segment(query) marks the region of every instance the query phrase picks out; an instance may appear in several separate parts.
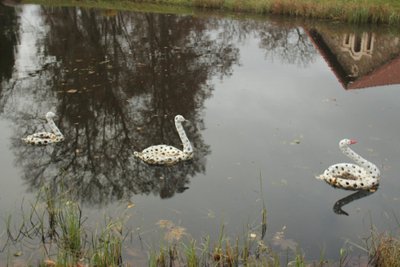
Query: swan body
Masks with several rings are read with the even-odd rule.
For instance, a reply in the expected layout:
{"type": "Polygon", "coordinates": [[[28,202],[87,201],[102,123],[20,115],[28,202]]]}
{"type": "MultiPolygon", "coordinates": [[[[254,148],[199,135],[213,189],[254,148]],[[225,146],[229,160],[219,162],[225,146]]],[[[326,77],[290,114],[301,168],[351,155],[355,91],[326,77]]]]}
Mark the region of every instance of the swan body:
{"type": "Polygon", "coordinates": [[[179,150],[179,149],[172,146],[161,144],[163,145],[157,145],[151,146],[145,149],[141,152],[134,151],[134,156],[140,159],[148,164],[155,165],[173,165],[181,161],[189,160],[193,158],[193,149],[189,140],[187,137],[182,125],[182,122],[186,121],[183,116],[177,115],[174,120],[176,128],[183,145],[183,150],[179,150]]]}
{"type": "Polygon", "coordinates": [[[46,119],[48,124],[52,131],[53,132],[41,132],[35,133],[26,137],[21,140],[25,142],[25,143],[33,145],[45,145],[53,143],[57,143],[62,141],[64,140],[64,136],[63,135],[57,127],[54,122],[53,119],[56,115],[52,112],[47,112],[46,115],[46,119]]]}
{"type": "Polygon", "coordinates": [[[341,163],[333,165],[327,168],[323,173],[315,178],[323,180],[334,187],[349,190],[367,190],[372,192],[376,191],[379,185],[380,177],[380,172],[377,166],[363,158],[352,150],[349,146],[358,142],[354,140],[344,139],[339,142],[339,146],[341,150],[345,155],[354,160],[357,164],[347,163],[341,163]]]}

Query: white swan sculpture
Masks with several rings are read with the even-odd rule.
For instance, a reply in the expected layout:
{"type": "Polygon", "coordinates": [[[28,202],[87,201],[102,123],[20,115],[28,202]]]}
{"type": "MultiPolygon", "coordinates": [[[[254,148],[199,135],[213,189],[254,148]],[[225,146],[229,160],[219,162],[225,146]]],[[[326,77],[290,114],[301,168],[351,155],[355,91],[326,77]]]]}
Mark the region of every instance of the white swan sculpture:
{"type": "Polygon", "coordinates": [[[64,136],[63,135],[57,127],[54,122],[53,119],[56,115],[51,111],[46,113],[46,119],[48,124],[52,131],[53,132],[41,132],[35,133],[26,137],[21,140],[25,142],[25,143],[33,145],[45,145],[53,143],[57,143],[62,141],[64,140],[64,136]]]}
{"type": "Polygon", "coordinates": [[[172,146],[164,145],[159,145],[151,146],[145,149],[141,152],[134,151],[134,156],[140,159],[148,164],[157,165],[172,165],[182,161],[188,160],[193,158],[193,149],[189,140],[182,126],[182,122],[187,121],[184,117],[180,115],[176,115],[174,120],[176,128],[183,145],[183,151],[176,148],[172,146]]]}
{"type": "Polygon", "coordinates": [[[339,147],[344,154],[355,161],[358,165],[350,163],[341,163],[333,165],[327,168],[323,173],[315,178],[323,180],[334,187],[349,190],[367,190],[372,192],[376,191],[379,185],[380,177],[380,172],[377,166],[363,158],[349,148],[349,146],[358,142],[355,140],[344,139],[339,142],[339,147]]]}

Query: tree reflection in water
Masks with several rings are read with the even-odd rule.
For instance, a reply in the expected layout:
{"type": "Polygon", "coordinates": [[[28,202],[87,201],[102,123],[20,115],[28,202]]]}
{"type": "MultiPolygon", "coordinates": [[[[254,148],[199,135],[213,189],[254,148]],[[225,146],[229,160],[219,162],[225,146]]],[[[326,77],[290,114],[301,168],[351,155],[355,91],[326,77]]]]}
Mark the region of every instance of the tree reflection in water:
{"type": "Polygon", "coordinates": [[[209,81],[211,76],[223,73],[227,75],[238,57],[238,49],[232,49],[230,44],[213,40],[206,30],[207,21],[195,20],[190,16],[173,16],[157,14],[117,13],[113,16],[105,16],[102,12],[75,8],[42,8],[41,13],[48,31],[43,38],[38,38],[37,45],[43,56],[28,82],[22,81],[12,88],[12,97],[2,100],[2,106],[8,108],[10,118],[15,121],[15,138],[12,146],[17,156],[17,164],[23,168],[24,177],[31,190],[37,189],[45,180],[64,190],[71,190],[83,201],[94,204],[98,204],[127,197],[133,194],[157,194],[164,199],[187,189],[190,177],[205,171],[205,156],[211,151],[203,140],[200,131],[204,128],[200,113],[205,99],[210,96],[213,88],[209,81]],[[166,143],[179,147],[180,143],[172,118],[177,114],[183,114],[192,123],[185,129],[196,150],[194,161],[171,167],[152,167],[132,159],[133,149],[140,149],[155,143],[166,143]],[[42,126],[38,118],[48,109],[53,109],[59,116],[57,123],[67,139],[59,145],[44,147],[32,147],[23,145],[18,139],[42,126]],[[22,102],[27,100],[29,106],[17,107],[8,102],[12,98],[22,102]]]}
{"type": "MultiPolygon", "coordinates": [[[[0,100],[1,107],[6,109],[9,118],[15,122],[15,137],[12,144],[17,158],[16,164],[22,168],[24,177],[31,191],[41,187],[44,181],[52,183],[56,190],[70,190],[83,201],[90,204],[102,204],[118,199],[128,198],[133,194],[156,194],[164,199],[188,189],[189,178],[205,171],[205,159],[210,150],[200,134],[204,127],[202,112],[205,100],[212,95],[212,77],[222,78],[231,75],[233,66],[239,63],[238,43],[245,40],[249,34],[258,34],[261,39],[261,46],[271,53],[293,50],[290,41],[294,33],[302,34],[297,28],[284,29],[267,21],[258,22],[254,21],[207,19],[159,14],[118,12],[114,13],[78,8],[51,8],[41,7],[39,14],[46,31],[36,31],[36,53],[39,59],[32,64],[34,69],[7,90],[0,100]],[[182,146],[172,120],[176,114],[181,114],[192,123],[185,129],[196,151],[193,161],[170,167],[153,167],[132,159],[133,151],[142,149],[151,145],[164,143],[178,147],[182,146]],[[38,130],[41,125],[39,119],[49,110],[55,111],[59,116],[56,122],[66,139],[62,144],[46,147],[29,147],[20,142],[20,137],[38,130]],[[282,31],[269,37],[267,33],[282,31]],[[276,46],[267,46],[269,42],[275,42],[276,46]]],[[[305,64],[313,58],[313,46],[305,46],[301,53],[282,54],[294,58],[294,63],[302,59],[305,64]]]]}
{"type": "Polygon", "coordinates": [[[18,40],[18,32],[19,24],[16,12],[17,11],[13,8],[5,6],[0,2],[0,53],[1,57],[0,64],[0,95],[2,92],[2,87],[3,81],[7,81],[11,78],[15,60],[15,53],[16,47],[18,40]]]}

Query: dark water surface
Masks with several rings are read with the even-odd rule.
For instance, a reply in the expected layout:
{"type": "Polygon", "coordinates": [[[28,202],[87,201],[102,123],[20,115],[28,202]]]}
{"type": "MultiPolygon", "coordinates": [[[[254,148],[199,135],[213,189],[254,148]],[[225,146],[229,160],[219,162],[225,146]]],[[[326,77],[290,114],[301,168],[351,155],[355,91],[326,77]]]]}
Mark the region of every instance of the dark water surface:
{"type": "MultiPolygon", "coordinates": [[[[293,250],[298,245],[309,259],[319,259],[322,250],[326,257],[336,259],[347,240],[359,244],[368,236],[372,223],[380,231],[397,229],[396,219],[399,215],[400,125],[400,34],[390,29],[345,27],[339,24],[308,23],[274,19],[218,18],[210,16],[174,15],[31,6],[6,7],[0,5],[0,169],[0,214],[3,219],[10,214],[19,214],[22,200],[32,200],[44,183],[58,193],[69,189],[82,204],[84,213],[92,222],[106,214],[115,214],[130,203],[135,204],[129,211],[128,228],[132,229],[132,238],[125,246],[139,249],[159,244],[164,235],[157,224],[160,220],[169,220],[183,228],[191,237],[217,236],[224,223],[227,236],[242,238],[248,227],[258,234],[263,200],[268,210],[268,227],[265,242],[293,250]],[[345,199],[345,215],[336,202],[354,192],[335,189],[314,178],[331,164],[350,161],[339,150],[338,143],[341,138],[356,138],[359,142],[353,149],[380,167],[382,175],[381,186],[377,192],[345,199]],[[181,114],[191,122],[184,126],[195,150],[194,160],[171,167],[153,167],[132,159],[133,152],[154,144],[164,143],[182,147],[172,121],[175,114],[181,114]],[[49,109],[57,113],[56,123],[65,136],[64,143],[46,147],[25,146],[19,139],[44,127],[43,116],[49,109]],[[283,242],[274,241],[275,233],[283,230],[283,242]]],[[[364,253],[353,246],[355,255],[364,253]]],[[[138,255],[131,251],[128,256],[138,255]]]]}

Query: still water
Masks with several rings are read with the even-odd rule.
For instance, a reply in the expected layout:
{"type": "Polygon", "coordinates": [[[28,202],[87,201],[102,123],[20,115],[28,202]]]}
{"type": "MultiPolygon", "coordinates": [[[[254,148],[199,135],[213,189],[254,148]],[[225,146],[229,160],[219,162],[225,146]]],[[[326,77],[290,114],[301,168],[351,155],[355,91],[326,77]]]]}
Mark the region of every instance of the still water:
{"type": "MultiPolygon", "coordinates": [[[[396,231],[399,202],[400,141],[399,137],[400,91],[400,32],[385,28],[359,28],[336,24],[284,20],[273,18],[236,18],[199,15],[176,15],[111,11],[75,8],[44,7],[31,5],[12,7],[0,5],[0,144],[1,148],[0,213],[3,220],[10,214],[21,214],[21,202],[32,200],[44,183],[58,193],[69,190],[82,205],[88,224],[107,214],[113,214],[130,205],[127,229],[132,229],[131,239],[126,244],[128,258],[140,255],[134,251],[159,245],[164,236],[157,223],[161,220],[168,220],[181,227],[193,238],[216,237],[224,224],[227,236],[243,238],[248,228],[259,234],[262,203],[266,205],[268,216],[266,242],[284,250],[300,248],[308,259],[318,259],[323,251],[326,258],[338,259],[339,249],[348,243],[362,244],[373,224],[380,231],[396,231]],[[336,189],[314,178],[331,164],[350,161],[339,151],[338,142],[343,138],[354,138],[359,142],[354,149],[381,169],[381,186],[376,193],[345,198],[355,192],[336,189]],[[133,152],[161,142],[182,148],[173,123],[175,114],[181,114],[191,122],[183,125],[194,147],[194,160],[171,167],[149,166],[132,158],[133,152]],[[43,115],[50,110],[58,114],[56,123],[65,136],[65,142],[45,147],[26,146],[20,138],[44,128],[43,115]],[[274,239],[275,233],[284,231],[281,241],[274,239]],[[342,207],[338,202],[342,197],[347,205],[342,207]]],[[[363,252],[353,245],[353,254],[362,256],[363,252]]]]}

